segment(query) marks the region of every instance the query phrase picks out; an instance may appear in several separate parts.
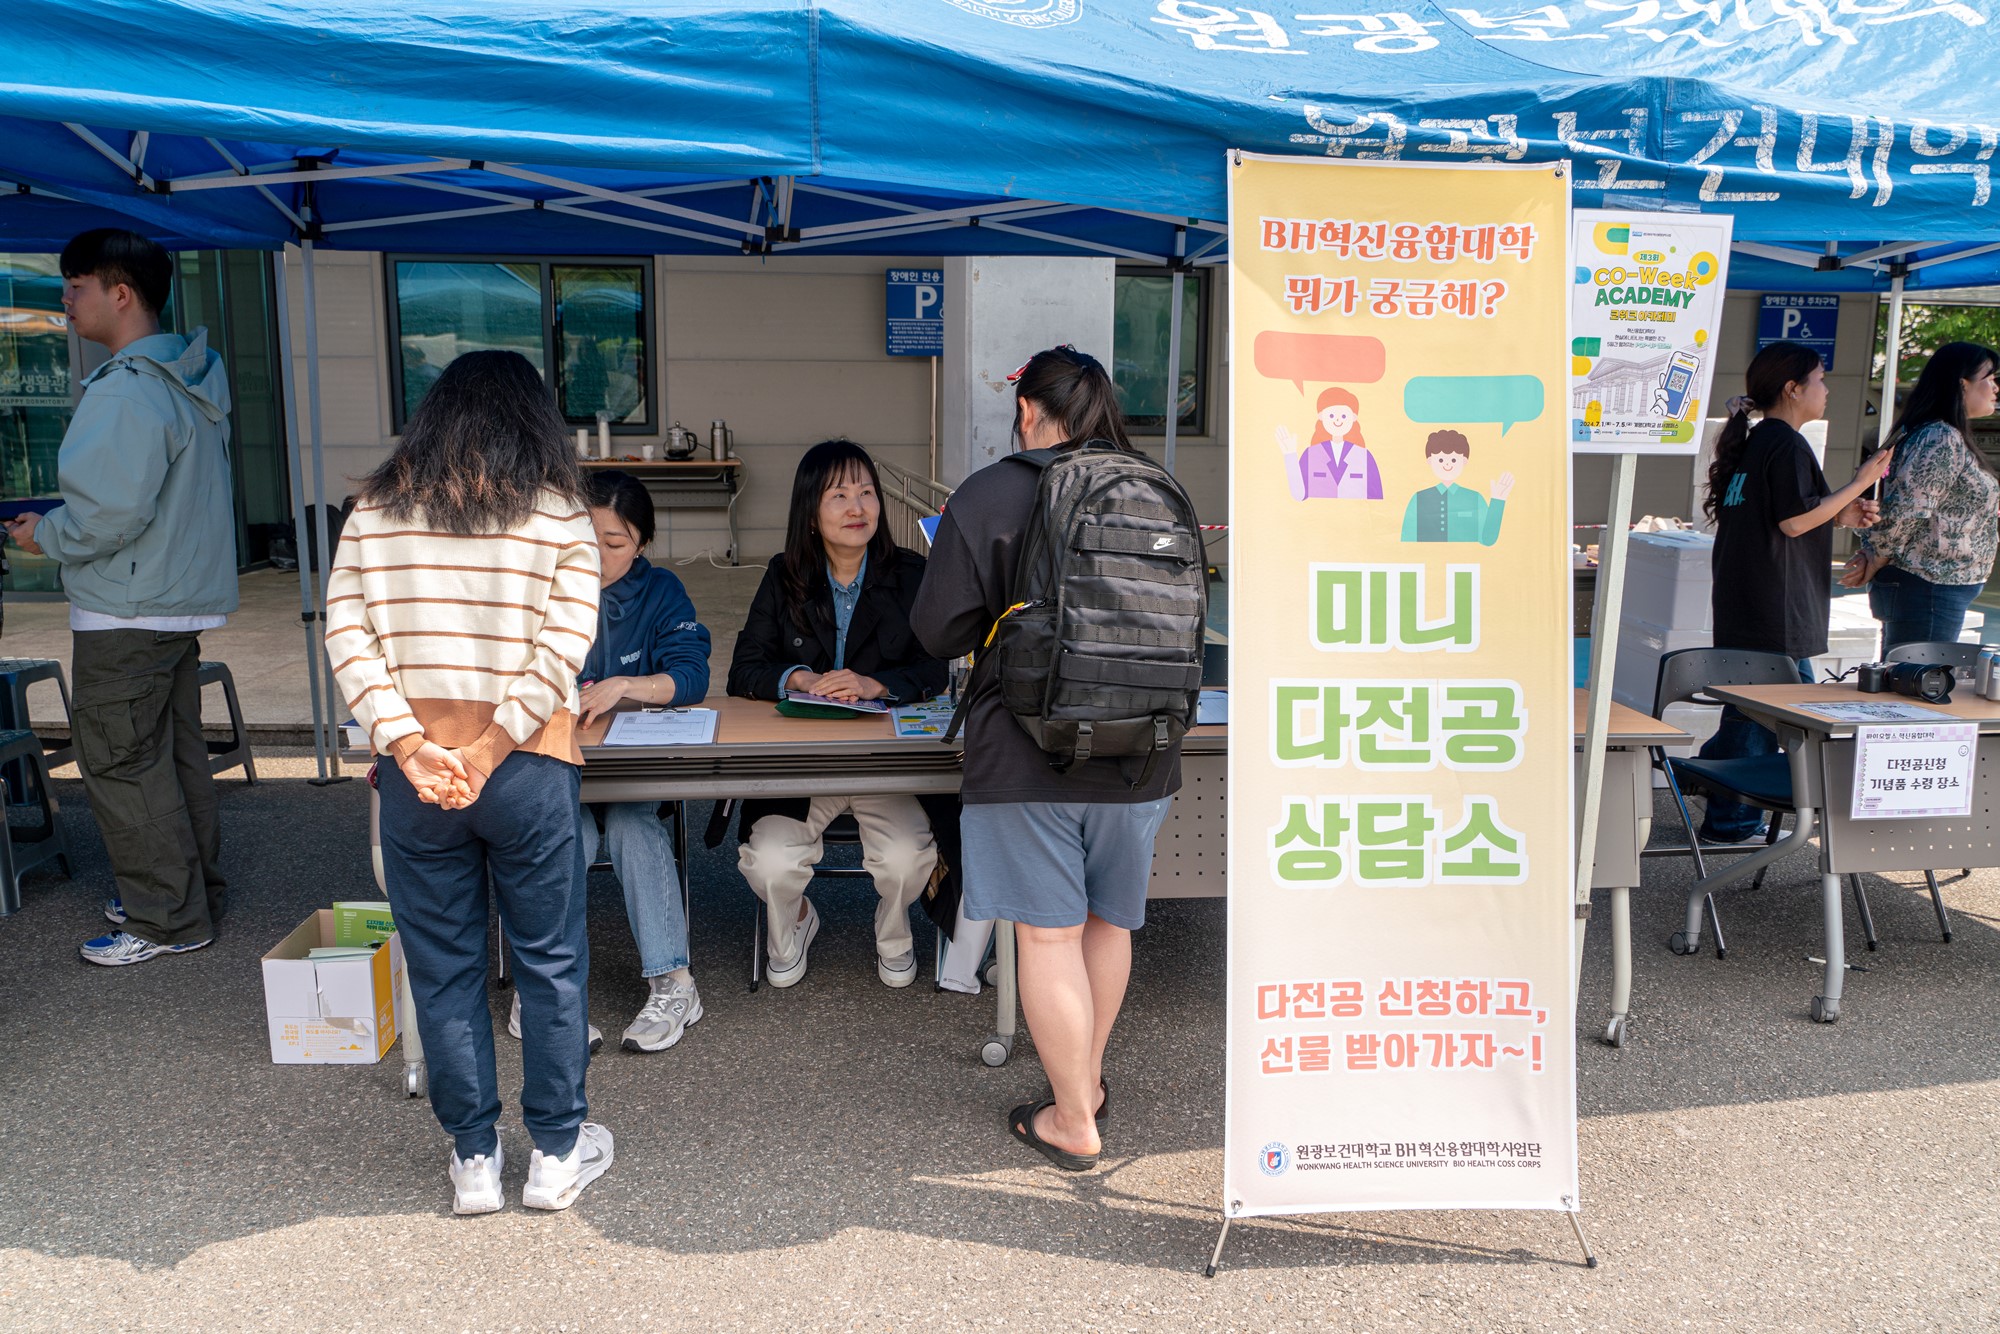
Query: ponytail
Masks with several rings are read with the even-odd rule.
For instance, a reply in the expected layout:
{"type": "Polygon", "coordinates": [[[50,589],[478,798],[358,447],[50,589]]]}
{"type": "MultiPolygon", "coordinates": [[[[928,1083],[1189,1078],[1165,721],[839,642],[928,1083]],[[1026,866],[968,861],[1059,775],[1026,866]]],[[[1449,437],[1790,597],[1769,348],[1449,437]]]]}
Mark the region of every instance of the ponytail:
{"type": "Polygon", "coordinates": [[[1031,401],[1060,428],[1064,443],[1099,439],[1130,452],[1131,448],[1116,390],[1108,373],[1097,359],[1066,344],[1036,354],[1009,378],[1016,386],[1015,438],[1019,440],[1020,402],[1031,401]]]}
{"type": "Polygon", "coordinates": [[[1803,384],[1822,363],[1819,353],[1795,342],[1774,342],[1758,353],[1745,372],[1746,394],[1729,400],[1730,416],[1718,439],[1715,454],[1708,473],[1703,513],[1713,521],[1720,499],[1739,464],[1750,432],[1750,416],[1752,409],[1767,415],[1783,398],[1786,388],[1793,383],[1803,384]]]}

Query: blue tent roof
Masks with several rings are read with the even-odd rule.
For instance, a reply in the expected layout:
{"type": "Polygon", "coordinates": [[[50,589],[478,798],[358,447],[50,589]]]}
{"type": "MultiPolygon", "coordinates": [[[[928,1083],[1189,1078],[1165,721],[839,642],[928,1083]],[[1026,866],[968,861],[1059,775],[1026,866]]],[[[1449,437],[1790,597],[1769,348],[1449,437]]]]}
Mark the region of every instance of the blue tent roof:
{"type": "Polygon", "coordinates": [[[2000,56],[1988,0],[1666,0],[1405,4],[1391,12],[1337,16],[1163,0],[836,0],[828,4],[604,2],[567,8],[518,0],[393,5],[374,0],[247,6],[187,0],[12,0],[0,22],[12,76],[0,76],[0,180],[28,190],[0,211],[0,240],[17,248],[59,244],[84,216],[121,217],[155,234],[223,247],[274,247],[310,234],[323,246],[426,252],[1083,253],[1220,259],[1227,149],[1425,162],[1573,159],[1578,205],[1732,212],[1739,285],[1879,287],[1892,261],[1917,254],[1911,287],[1995,280],[2000,224],[1990,198],[2000,94],[1978,71],[2000,56]],[[1834,245],[1841,266],[1802,271],[1834,245]]]}

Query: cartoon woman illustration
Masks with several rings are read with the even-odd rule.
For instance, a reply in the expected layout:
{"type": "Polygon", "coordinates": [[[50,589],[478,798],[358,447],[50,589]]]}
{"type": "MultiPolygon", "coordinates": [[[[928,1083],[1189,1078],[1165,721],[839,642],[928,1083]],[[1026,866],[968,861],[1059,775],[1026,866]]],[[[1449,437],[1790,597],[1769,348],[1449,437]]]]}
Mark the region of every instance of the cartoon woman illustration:
{"type": "Polygon", "coordinates": [[[1295,435],[1286,425],[1276,426],[1276,438],[1284,456],[1287,478],[1294,500],[1314,498],[1382,500],[1383,488],[1376,460],[1365,444],[1358,424],[1359,406],[1356,396],[1344,389],[1335,387],[1325,390],[1318,398],[1315,431],[1303,455],[1299,452],[1295,435]]]}

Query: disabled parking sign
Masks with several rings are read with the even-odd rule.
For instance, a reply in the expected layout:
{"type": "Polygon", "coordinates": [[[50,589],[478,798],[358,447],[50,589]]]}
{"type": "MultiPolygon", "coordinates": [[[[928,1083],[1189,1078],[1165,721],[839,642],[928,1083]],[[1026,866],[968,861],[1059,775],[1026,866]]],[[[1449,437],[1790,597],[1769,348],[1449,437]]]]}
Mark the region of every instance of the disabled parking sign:
{"type": "Polygon", "coordinates": [[[1819,353],[1827,371],[1832,372],[1840,299],[1837,295],[1767,294],[1762,297],[1759,316],[1757,346],[1759,351],[1776,342],[1787,341],[1801,344],[1819,353]]]}
{"type": "Polygon", "coordinates": [[[943,274],[941,270],[919,269],[886,270],[886,355],[937,357],[943,355],[943,274]]]}

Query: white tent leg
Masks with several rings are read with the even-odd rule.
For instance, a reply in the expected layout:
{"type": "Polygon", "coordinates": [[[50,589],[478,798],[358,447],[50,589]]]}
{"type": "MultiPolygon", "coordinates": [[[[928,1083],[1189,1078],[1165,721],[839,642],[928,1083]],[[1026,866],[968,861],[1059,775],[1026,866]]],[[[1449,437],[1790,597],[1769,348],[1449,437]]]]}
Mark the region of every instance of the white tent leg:
{"type": "Polygon", "coordinates": [[[1895,399],[1900,350],[1905,278],[1900,273],[1892,278],[1886,338],[1886,360],[1881,389],[1878,418],[1878,449],[1887,442],[1895,415],[1895,399]]]}
{"type": "MultiPolygon", "coordinates": [[[[326,590],[330,572],[331,537],[328,531],[319,375],[314,248],[311,239],[301,241],[307,366],[308,414],[313,480],[313,502],[318,508],[313,524],[318,560],[318,578],[311,580],[315,621],[323,628],[326,621],[326,590]]],[[[328,657],[323,648],[315,656],[316,665],[324,674],[324,713],[315,715],[315,732],[324,727],[331,779],[342,778],[339,754],[339,697],[328,657]]],[[[301,566],[308,564],[302,552],[301,566]]]]}
{"type": "Polygon", "coordinates": [[[328,759],[324,736],[320,728],[321,706],[320,676],[316,662],[324,657],[323,633],[316,623],[308,560],[302,546],[306,529],[306,508],[305,481],[299,434],[291,340],[291,322],[285,254],[282,250],[273,255],[272,268],[278,318],[278,337],[284,404],[284,426],[288,448],[300,593],[300,617],[305,635],[305,662],[309,678],[317,777],[324,779],[329,776],[328,759]]]}
{"type": "Polygon", "coordinates": [[[1584,772],[1575,892],[1577,918],[1572,993],[1580,979],[1582,951],[1589,904],[1603,788],[1604,760],[1619,626],[1622,615],[1623,581],[1637,462],[1636,454],[1619,454],[1614,457],[1611,504],[1600,554],[1597,597],[1593,616],[1584,749],[1584,772]]]}

